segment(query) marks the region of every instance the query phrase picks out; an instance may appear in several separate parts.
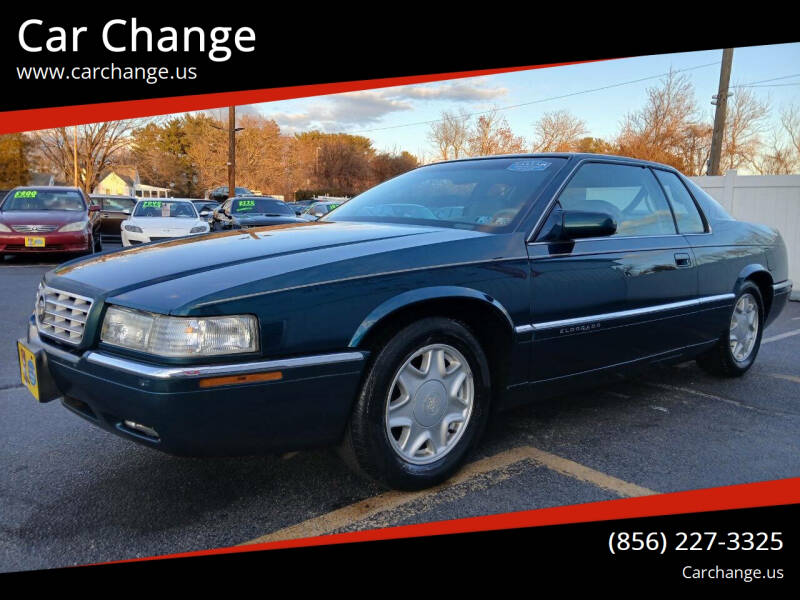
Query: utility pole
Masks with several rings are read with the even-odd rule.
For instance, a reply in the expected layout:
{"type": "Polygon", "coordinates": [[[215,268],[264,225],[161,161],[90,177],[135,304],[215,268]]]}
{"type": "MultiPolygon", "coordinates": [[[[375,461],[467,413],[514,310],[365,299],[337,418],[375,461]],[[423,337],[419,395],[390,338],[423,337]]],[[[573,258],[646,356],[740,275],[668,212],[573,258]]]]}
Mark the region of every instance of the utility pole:
{"type": "Polygon", "coordinates": [[[235,193],[235,135],[236,131],[235,126],[235,106],[229,106],[229,122],[228,126],[229,142],[228,176],[228,197],[235,197],[235,193]]]}
{"type": "Polygon", "coordinates": [[[719,168],[721,156],[722,145],[725,128],[727,102],[729,95],[729,83],[732,66],[733,48],[725,48],[723,52],[719,83],[718,94],[713,97],[712,104],[716,105],[715,116],[709,162],[707,170],[707,175],[719,175],[719,168]]]}
{"type": "Polygon", "coordinates": [[[74,186],[78,188],[78,173],[77,150],[77,125],[75,125],[73,132],[73,152],[74,174],[74,186]]]}

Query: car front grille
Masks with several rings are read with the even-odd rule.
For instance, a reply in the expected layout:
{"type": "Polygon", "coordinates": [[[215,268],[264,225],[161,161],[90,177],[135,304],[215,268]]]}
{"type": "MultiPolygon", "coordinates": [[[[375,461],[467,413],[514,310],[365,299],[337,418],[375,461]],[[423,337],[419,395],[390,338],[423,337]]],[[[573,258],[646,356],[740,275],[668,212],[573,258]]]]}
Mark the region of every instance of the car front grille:
{"type": "Polygon", "coordinates": [[[15,225],[11,227],[15,232],[34,233],[43,233],[55,231],[59,227],[55,225],[15,225]]]}
{"type": "Polygon", "coordinates": [[[46,287],[40,290],[35,311],[38,331],[41,333],[67,343],[75,345],[79,344],[83,338],[85,325],[93,302],[90,298],[46,287]]]}

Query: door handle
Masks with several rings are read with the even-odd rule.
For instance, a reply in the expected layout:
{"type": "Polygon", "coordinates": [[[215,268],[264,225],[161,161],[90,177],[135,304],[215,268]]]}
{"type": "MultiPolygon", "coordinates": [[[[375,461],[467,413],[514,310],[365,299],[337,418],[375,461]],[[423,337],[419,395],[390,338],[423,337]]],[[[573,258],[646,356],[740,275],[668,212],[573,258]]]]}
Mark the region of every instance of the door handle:
{"type": "Polygon", "coordinates": [[[681,268],[690,267],[692,263],[689,254],[685,253],[675,253],[674,257],[677,267],[681,268]]]}

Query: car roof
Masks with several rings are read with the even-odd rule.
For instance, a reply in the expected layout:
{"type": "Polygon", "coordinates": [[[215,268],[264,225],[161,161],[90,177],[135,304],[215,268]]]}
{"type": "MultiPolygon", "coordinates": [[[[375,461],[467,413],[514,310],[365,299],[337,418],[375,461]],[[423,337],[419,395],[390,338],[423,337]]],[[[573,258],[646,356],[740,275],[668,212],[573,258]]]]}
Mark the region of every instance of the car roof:
{"type": "Polygon", "coordinates": [[[503,154],[453,159],[438,161],[424,165],[418,168],[432,165],[450,163],[475,161],[484,160],[517,158],[517,159],[540,158],[563,158],[568,159],[573,158],[577,160],[594,159],[601,159],[617,161],[640,165],[645,165],[669,169],[674,171],[675,169],[669,165],[652,161],[625,156],[609,154],[593,153],[567,152],[546,152],[542,153],[531,153],[503,154]]]}
{"type": "Polygon", "coordinates": [[[20,190],[55,191],[76,191],[82,193],[84,192],[81,188],[73,186],[17,186],[8,191],[20,190]]]}
{"type": "Polygon", "coordinates": [[[137,198],[137,202],[148,201],[175,201],[188,202],[192,202],[197,201],[193,199],[183,198],[168,197],[170,198],[161,198],[155,197],[157,198],[137,198]]]}

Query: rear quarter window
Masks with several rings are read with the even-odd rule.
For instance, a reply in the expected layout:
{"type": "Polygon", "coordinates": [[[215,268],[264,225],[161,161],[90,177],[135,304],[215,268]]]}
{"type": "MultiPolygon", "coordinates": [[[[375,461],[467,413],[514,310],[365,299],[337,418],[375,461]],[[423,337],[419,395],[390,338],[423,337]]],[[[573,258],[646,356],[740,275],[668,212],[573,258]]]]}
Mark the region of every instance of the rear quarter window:
{"type": "Polygon", "coordinates": [[[720,203],[690,179],[686,178],[682,178],[692,194],[700,206],[707,219],[711,221],[730,221],[735,220],[720,203]]]}

